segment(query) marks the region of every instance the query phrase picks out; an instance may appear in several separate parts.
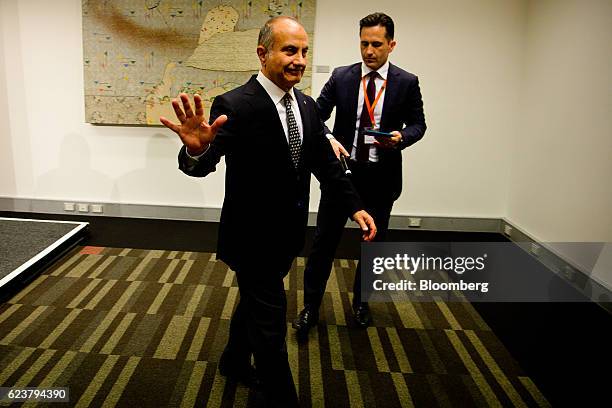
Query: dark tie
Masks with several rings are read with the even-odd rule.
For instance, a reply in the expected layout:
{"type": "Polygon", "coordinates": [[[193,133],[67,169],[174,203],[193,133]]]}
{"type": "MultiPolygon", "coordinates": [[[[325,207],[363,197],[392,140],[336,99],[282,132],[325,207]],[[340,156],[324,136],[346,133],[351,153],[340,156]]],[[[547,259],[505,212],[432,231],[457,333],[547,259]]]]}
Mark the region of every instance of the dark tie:
{"type": "Polygon", "coordinates": [[[293,163],[296,168],[298,167],[300,159],[301,149],[301,144],[299,130],[294,114],[292,110],[291,101],[291,94],[286,93],[283,99],[286,110],[286,116],[288,131],[288,135],[290,155],[293,163]]]}
{"type": "MultiPolygon", "coordinates": [[[[361,114],[358,131],[358,135],[356,155],[356,160],[359,162],[369,162],[369,152],[370,146],[364,143],[364,129],[372,127],[372,123],[364,97],[363,108],[361,114]]],[[[378,75],[376,71],[373,71],[368,74],[369,80],[366,89],[368,99],[372,105],[373,104],[376,96],[376,91],[375,80],[378,75]]]]}

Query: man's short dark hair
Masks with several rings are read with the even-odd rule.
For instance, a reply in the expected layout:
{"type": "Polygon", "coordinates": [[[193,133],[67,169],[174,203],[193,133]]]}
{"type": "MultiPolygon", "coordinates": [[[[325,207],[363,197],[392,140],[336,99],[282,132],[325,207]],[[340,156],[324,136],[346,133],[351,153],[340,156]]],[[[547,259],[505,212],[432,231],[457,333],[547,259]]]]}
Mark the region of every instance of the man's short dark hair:
{"type": "Polygon", "coordinates": [[[383,13],[377,12],[364,17],[360,20],[359,25],[359,32],[361,35],[361,30],[365,27],[369,27],[380,26],[385,27],[386,31],[385,37],[389,40],[393,40],[394,36],[394,23],[392,19],[387,15],[383,13]]]}

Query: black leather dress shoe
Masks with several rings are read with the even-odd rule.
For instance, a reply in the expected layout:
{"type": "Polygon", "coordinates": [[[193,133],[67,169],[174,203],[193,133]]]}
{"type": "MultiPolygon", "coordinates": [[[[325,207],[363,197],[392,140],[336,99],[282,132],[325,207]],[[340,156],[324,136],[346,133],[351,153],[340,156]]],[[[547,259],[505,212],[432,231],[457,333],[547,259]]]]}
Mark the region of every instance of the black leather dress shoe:
{"type": "Polygon", "coordinates": [[[305,307],[299,314],[292,324],[292,328],[296,329],[298,335],[306,335],[311,327],[317,325],[319,317],[317,312],[315,312],[309,307],[305,307]]]}
{"type": "Polygon", "coordinates": [[[260,386],[260,382],[257,377],[255,367],[249,363],[239,364],[232,363],[224,351],[219,362],[218,367],[220,374],[226,377],[230,381],[238,382],[250,387],[260,386]]]}
{"type": "Polygon", "coordinates": [[[353,306],[354,316],[357,325],[364,328],[369,326],[372,320],[372,319],[369,307],[367,303],[362,303],[356,306],[353,306]]]}

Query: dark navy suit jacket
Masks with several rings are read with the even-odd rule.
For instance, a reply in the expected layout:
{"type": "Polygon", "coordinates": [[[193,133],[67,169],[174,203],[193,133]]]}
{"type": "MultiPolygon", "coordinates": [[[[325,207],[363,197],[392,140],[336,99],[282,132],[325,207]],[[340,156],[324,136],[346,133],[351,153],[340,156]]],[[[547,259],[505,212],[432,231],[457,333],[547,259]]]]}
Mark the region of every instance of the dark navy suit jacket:
{"type": "MultiPolygon", "coordinates": [[[[394,201],[398,198],[402,189],[402,167],[401,150],[415,143],[423,137],[426,129],[422,98],[418,78],[414,75],[392,64],[389,64],[380,128],[382,132],[399,131],[402,135],[402,139],[397,149],[378,149],[379,162],[389,173],[389,178],[380,181],[385,183],[388,191],[394,201]]],[[[316,102],[318,110],[322,120],[326,121],[330,116],[334,107],[336,108],[333,136],[350,152],[354,141],[359,90],[361,83],[361,62],[352,65],[336,68],[323,88],[319,97],[316,102]]]]}
{"type": "Polygon", "coordinates": [[[264,261],[269,264],[278,260],[284,264],[297,256],[303,245],[307,221],[311,172],[319,179],[323,189],[330,189],[339,192],[348,215],[364,207],[337,160],[326,137],[314,100],[295,89],[303,125],[302,159],[297,170],[291,161],[288,144],[277,110],[267,93],[254,76],[246,84],[215,98],[211,110],[210,124],[221,114],[227,114],[228,120],[220,130],[207,152],[198,161],[188,158],[184,146],[179,153],[179,168],[189,176],[203,177],[213,171],[223,155],[226,163],[225,194],[219,229],[217,257],[237,271],[264,261]]]}

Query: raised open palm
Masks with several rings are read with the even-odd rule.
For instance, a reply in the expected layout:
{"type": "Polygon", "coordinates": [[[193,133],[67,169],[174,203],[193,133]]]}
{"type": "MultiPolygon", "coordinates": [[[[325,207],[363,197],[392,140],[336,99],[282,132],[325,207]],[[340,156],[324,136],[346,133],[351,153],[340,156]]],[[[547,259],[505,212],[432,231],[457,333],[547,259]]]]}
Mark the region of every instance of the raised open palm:
{"type": "Polygon", "coordinates": [[[212,125],[209,125],[204,116],[204,111],[201,97],[195,93],[194,98],[195,112],[193,111],[187,94],[181,93],[179,96],[183,107],[182,109],[177,98],[172,101],[172,106],[178,119],[180,124],[174,123],[164,117],[160,117],[160,122],[167,127],[179,135],[189,154],[194,155],[198,155],[205,151],[208,146],[214,139],[219,129],[227,120],[227,116],[223,115],[219,116],[212,125]]]}

